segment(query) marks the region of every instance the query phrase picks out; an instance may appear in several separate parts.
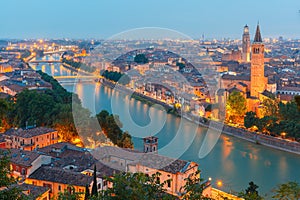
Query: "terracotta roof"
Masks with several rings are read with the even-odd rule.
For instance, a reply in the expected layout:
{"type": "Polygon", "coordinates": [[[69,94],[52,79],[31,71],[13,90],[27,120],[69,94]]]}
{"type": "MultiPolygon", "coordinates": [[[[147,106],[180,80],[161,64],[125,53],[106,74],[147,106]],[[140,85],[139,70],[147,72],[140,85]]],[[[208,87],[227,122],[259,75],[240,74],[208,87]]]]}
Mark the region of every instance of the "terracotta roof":
{"type": "Polygon", "coordinates": [[[36,136],[45,134],[57,131],[51,128],[43,127],[36,127],[38,128],[24,129],[20,128],[18,129],[13,129],[15,128],[10,129],[4,133],[5,135],[12,136],[17,136],[25,138],[30,138],[36,136]]]}
{"type": "Polygon", "coordinates": [[[89,185],[92,183],[93,177],[79,173],[80,172],[70,172],[70,171],[59,168],[47,166],[42,166],[34,172],[27,178],[32,179],[33,179],[46,181],[71,185],[76,186],[84,186],[89,185]]]}

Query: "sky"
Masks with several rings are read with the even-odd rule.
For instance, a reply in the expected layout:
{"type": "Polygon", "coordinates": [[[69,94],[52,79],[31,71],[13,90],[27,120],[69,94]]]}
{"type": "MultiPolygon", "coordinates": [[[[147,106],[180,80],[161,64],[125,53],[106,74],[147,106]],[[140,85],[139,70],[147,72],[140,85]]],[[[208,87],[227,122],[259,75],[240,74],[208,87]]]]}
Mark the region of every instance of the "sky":
{"type": "Polygon", "coordinates": [[[253,38],[257,22],[259,21],[263,37],[269,37],[300,38],[300,0],[254,0],[250,1],[240,0],[142,0],[25,0],[1,0],[0,7],[0,38],[5,39],[57,38],[87,38],[105,39],[124,31],[136,28],[149,27],[158,27],[172,29],[185,34],[193,38],[198,39],[204,34],[205,38],[215,38],[219,39],[224,38],[240,38],[245,24],[249,24],[250,32],[253,38]]]}

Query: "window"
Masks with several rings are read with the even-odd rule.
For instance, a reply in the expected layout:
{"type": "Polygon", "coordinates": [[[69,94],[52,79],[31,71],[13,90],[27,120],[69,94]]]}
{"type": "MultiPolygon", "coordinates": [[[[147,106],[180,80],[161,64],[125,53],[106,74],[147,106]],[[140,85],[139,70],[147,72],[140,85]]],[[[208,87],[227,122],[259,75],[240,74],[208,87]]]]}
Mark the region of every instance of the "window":
{"type": "Polygon", "coordinates": [[[156,181],[159,185],[160,183],[160,177],[157,177],[156,181]]]}
{"type": "Polygon", "coordinates": [[[171,179],[167,180],[167,185],[169,189],[171,186],[171,180],[169,180],[171,179]]]}
{"type": "Polygon", "coordinates": [[[21,173],[21,175],[25,175],[26,173],[26,169],[24,168],[22,168],[21,173]]]}
{"type": "Polygon", "coordinates": [[[103,187],[107,186],[107,181],[103,181],[103,187]]]}
{"type": "Polygon", "coordinates": [[[38,141],[38,136],[36,139],[37,143],[38,141]]]}
{"type": "Polygon", "coordinates": [[[69,185],[67,188],[67,191],[71,194],[72,193],[72,189],[69,185]]]}
{"type": "Polygon", "coordinates": [[[61,191],[61,185],[58,185],[58,190],[61,191]]]}
{"type": "Polygon", "coordinates": [[[98,189],[101,189],[101,183],[98,184],[98,189]]]}

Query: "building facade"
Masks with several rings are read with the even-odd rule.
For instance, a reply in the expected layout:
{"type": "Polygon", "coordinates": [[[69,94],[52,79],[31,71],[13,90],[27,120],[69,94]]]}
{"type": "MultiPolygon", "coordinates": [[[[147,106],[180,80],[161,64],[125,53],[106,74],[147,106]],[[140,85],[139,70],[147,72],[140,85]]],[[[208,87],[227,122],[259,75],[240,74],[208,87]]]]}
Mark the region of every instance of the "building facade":
{"type": "Polygon", "coordinates": [[[264,75],[264,44],[263,44],[259,25],[257,25],[256,33],[255,36],[254,41],[252,45],[251,69],[251,75],[250,82],[251,80],[250,92],[250,96],[252,97],[259,98],[259,93],[261,93],[266,89],[267,79],[264,75]]]}
{"type": "Polygon", "coordinates": [[[250,62],[250,49],[251,51],[250,38],[249,27],[246,25],[244,28],[244,30],[242,38],[242,61],[245,62],[250,62]]]}
{"type": "Polygon", "coordinates": [[[7,130],[4,134],[6,142],[6,148],[13,148],[26,150],[31,151],[37,148],[41,148],[58,142],[58,132],[55,130],[50,128],[42,127],[33,127],[35,128],[21,129],[23,128],[15,129],[14,128],[7,130]]]}

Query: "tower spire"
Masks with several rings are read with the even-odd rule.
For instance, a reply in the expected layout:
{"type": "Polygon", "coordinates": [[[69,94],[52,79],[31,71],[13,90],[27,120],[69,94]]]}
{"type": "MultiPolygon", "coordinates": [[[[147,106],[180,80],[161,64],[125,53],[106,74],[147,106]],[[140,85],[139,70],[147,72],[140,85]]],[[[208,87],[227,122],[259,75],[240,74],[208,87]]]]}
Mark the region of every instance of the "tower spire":
{"type": "Polygon", "coordinates": [[[259,22],[258,22],[256,30],[255,39],[254,37],[254,42],[259,43],[263,42],[262,41],[262,37],[261,36],[259,22]]]}

